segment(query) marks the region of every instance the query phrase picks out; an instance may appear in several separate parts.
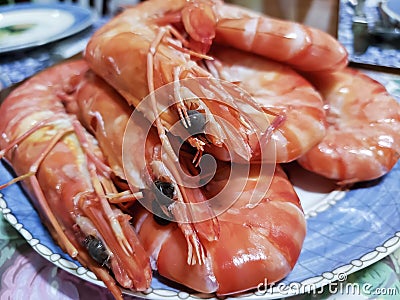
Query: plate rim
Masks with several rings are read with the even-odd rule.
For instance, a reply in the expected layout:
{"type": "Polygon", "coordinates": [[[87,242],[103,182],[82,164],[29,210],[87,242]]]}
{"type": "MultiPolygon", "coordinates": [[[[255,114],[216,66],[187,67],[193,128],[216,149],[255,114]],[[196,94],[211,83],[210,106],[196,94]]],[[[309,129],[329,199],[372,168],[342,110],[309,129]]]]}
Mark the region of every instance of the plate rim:
{"type": "Polygon", "coordinates": [[[51,36],[47,38],[28,43],[23,43],[18,45],[2,47],[0,45],[0,55],[41,46],[69,37],[82,31],[93,24],[95,17],[94,13],[88,9],[77,5],[61,3],[46,4],[24,3],[18,3],[16,4],[12,4],[0,7],[0,15],[12,12],[24,11],[34,11],[46,9],[52,9],[66,12],[72,15],[74,19],[73,23],[59,34],[51,36]]]}
{"type": "MultiPolygon", "coordinates": [[[[317,293],[323,287],[336,281],[344,282],[348,276],[373,264],[381,260],[400,248],[400,231],[396,231],[393,235],[384,240],[381,245],[377,245],[373,250],[365,253],[359,258],[318,275],[309,277],[301,281],[293,281],[288,284],[284,283],[282,287],[279,282],[276,285],[261,292],[253,290],[231,296],[228,296],[224,299],[240,299],[242,298],[250,300],[265,299],[283,299],[288,297],[297,296],[307,293],[317,293]]],[[[5,195],[0,190],[0,212],[6,221],[21,234],[34,251],[54,265],[67,272],[81,279],[101,287],[106,288],[105,284],[97,278],[93,272],[86,268],[80,265],[74,260],[68,260],[64,258],[58,253],[52,251],[30,232],[28,228],[25,228],[24,224],[19,222],[18,217],[14,215],[12,209],[8,205],[5,195]]],[[[217,299],[214,294],[206,294],[194,291],[190,292],[171,289],[155,288],[151,287],[147,290],[143,292],[137,292],[128,290],[120,287],[124,295],[133,296],[145,299],[163,300],[167,298],[171,300],[180,300],[217,299]]],[[[342,199],[339,195],[338,202],[342,199]]],[[[316,210],[317,215],[320,211],[316,210]]]]}

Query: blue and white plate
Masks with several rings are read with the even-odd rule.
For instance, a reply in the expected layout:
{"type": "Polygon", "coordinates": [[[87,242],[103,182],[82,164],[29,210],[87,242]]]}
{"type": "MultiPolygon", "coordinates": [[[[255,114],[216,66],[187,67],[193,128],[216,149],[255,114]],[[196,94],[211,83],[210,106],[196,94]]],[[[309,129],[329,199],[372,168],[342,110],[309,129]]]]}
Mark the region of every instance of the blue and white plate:
{"type": "MultiPolygon", "coordinates": [[[[316,293],[322,292],[319,288],[335,281],[345,281],[348,275],[364,268],[380,260],[400,247],[400,187],[399,183],[400,173],[400,163],[398,163],[389,174],[378,180],[356,185],[350,191],[337,188],[333,182],[307,172],[295,164],[287,165],[286,169],[300,197],[307,219],[307,234],[300,257],[292,272],[282,281],[267,290],[261,281],[258,289],[235,297],[249,299],[271,299],[282,298],[310,291],[316,293]]],[[[0,209],[6,220],[22,234],[34,250],[54,264],[84,280],[103,286],[102,282],[97,280],[95,275],[70,258],[56,245],[40,221],[28,198],[17,183],[1,191],[0,198],[0,209]]],[[[175,285],[155,276],[149,290],[143,293],[124,292],[128,294],[151,299],[202,299],[215,298],[215,295],[199,294],[175,285]]],[[[392,80],[392,77],[378,77],[395,96],[400,96],[400,79],[392,80]]],[[[0,184],[9,181],[13,175],[0,162],[0,184]]]]}
{"type": "Polygon", "coordinates": [[[22,50],[39,46],[73,35],[89,27],[93,22],[93,16],[90,10],[73,5],[61,4],[17,4],[15,5],[0,6],[0,54],[18,50],[22,50]]]}

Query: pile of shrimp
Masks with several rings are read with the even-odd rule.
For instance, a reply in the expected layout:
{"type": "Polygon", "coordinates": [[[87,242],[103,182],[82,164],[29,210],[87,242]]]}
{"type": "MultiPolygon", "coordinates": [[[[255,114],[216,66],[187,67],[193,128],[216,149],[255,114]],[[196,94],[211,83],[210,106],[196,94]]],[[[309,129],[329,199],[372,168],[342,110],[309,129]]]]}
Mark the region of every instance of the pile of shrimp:
{"type": "Polygon", "coordinates": [[[0,156],[11,165],[17,175],[14,180],[1,184],[0,189],[20,181],[29,193],[36,209],[55,240],[65,252],[95,273],[117,299],[122,299],[121,287],[141,292],[149,288],[154,273],[199,292],[227,295],[254,289],[261,283],[279,281],[289,274],[298,260],[306,233],[306,222],[300,201],[281,165],[295,161],[306,169],[344,185],[379,178],[388,173],[398,161],[400,150],[400,106],[381,84],[362,73],[347,66],[347,54],[343,46],[327,33],[300,24],[276,19],[217,0],[147,0],[122,12],[93,34],[81,59],[56,65],[30,78],[11,93],[0,107],[0,156]]]}

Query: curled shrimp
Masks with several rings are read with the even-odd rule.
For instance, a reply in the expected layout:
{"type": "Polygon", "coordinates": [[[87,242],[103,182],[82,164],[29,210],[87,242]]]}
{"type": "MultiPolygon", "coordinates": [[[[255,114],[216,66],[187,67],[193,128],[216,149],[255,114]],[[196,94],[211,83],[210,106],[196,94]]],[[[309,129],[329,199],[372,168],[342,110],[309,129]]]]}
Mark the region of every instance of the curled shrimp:
{"type": "Polygon", "coordinates": [[[218,238],[219,232],[218,224],[212,212],[207,207],[202,211],[188,211],[178,204],[201,202],[202,195],[194,188],[185,188],[182,183],[181,174],[175,172],[176,168],[174,161],[163,159],[161,141],[155,128],[139,113],[132,116],[133,110],[115,90],[99,77],[89,70],[82,79],[77,90],[74,99],[77,105],[71,106],[71,113],[75,113],[84,126],[96,137],[108,163],[114,172],[131,190],[135,194],[141,194],[138,198],[126,196],[117,198],[116,201],[121,201],[126,209],[137,199],[150,210],[155,212],[157,220],[165,219],[177,222],[187,242],[187,252],[186,256],[188,264],[203,264],[206,255],[198,237],[201,236],[207,240],[214,240],[218,238]],[[203,219],[211,219],[194,223],[193,214],[204,214],[203,219]],[[124,164],[123,156],[128,158],[124,164]],[[125,133],[126,138],[124,142],[124,131],[130,134],[125,133]]]}
{"type": "Polygon", "coordinates": [[[357,70],[347,68],[340,71],[309,76],[309,80],[315,85],[323,97],[327,114],[327,134],[323,140],[298,160],[303,167],[322,176],[336,180],[341,184],[351,183],[379,178],[391,170],[399,158],[400,150],[400,105],[394,98],[389,95],[384,86],[357,70]]]}
{"type": "Polygon", "coordinates": [[[311,72],[322,71],[331,71],[341,69],[347,65],[348,61],[348,55],[345,47],[338,42],[335,38],[323,31],[298,23],[272,18],[239,6],[226,4],[219,7],[218,22],[216,28],[215,39],[217,43],[230,46],[239,49],[257,54],[276,61],[282,62],[298,70],[311,72]]]}
{"type": "MultiPolygon", "coordinates": [[[[256,183],[260,180],[257,168],[261,165],[256,164],[251,166],[250,172],[246,178],[240,176],[233,179],[234,184],[246,183],[240,196],[231,191],[230,197],[238,199],[231,207],[218,217],[220,228],[220,238],[215,241],[202,241],[207,253],[206,264],[191,266],[185,263],[184,256],[186,246],[182,234],[174,223],[163,225],[158,224],[147,210],[141,208],[137,209],[134,218],[134,224],[144,246],[154,261],[159,274],[169,279],[177,282],[197,291],[222,295],[226,295],[249,290],[256,287],[266,279],[270,284],[283,278],[293,269],[301,250],[306,231],[306,223],[299,200],[291,184],[282,169],[278,166],[273,177],[270,187],[267,191],[263,189],[258,190],[256,183]],[[248,206],[248,200],[254,192],[261,192],[262,200],[255,206],[248,206]]],[[[208,198],[213,196],[221,191],[228,181],[230,168],[228,163],[220,163],[214,178],[204,187],[203,191],[208,198]]]]}
{"type": "Polygon", "coordinates": [[[249,161],[264,143],[254,142],[254,136],[261,137],[268,131],[269,125],[261,106],[247,97],[231,97],[231,92],[218,81],[213,80],[213,75],[195,62],[200,59],[213,60],[207,53],[214,41],[246,50],[277,59],[268,49],[279,49],[273,42],[278,39],[284,47],[279,51],[286,56],[279,60],[299,66],[310,67],[306,70],[317,70],[316,65],[328,68],[339,68],[347,62],[347,55],[340,44],[328,35],[318,31],[287,22],[279,22],[260,15],[252,14],[247,10],[227,5],[220,1],[202,0],[187,1],[183,0],[151,0],[127,9],[96,32],[89,42],[85,52],[85,57],[93,70],[110,84],[125,98],[128,103],[136,107],[150,120],[155,123],[164,148],[170,148],[165,133],[179,120],[188,128],[192,127],[190,111],[204,114],[209,109],[214,116],[235,121],[232,125],[236,130],[236,138],[232,140],[232,130],[216,119],[199,118],[204,120],[204,135],[190,136],[188,140],[198,151],[200,157],[206,145],[218,148],[224,147],[232,150],[231,160],[236,161],[242,160],[249,161]],[[182,80],[200,77],[212,78],[197,91],[181,85],[182,80]],[[154,94],[158,87],[174,83],[174,89],[166,99],[157,98],[154,94]],[[277,28],[284,28],[283,32],[274,35],[275,39],[269,39],[271,33],[262,31],[268,29],[270,23],[270,31],[275,32],[277,28]],[[148,94],[151,100],[145,105],[139,105],[148,94]],[[241,48],[235,44],[236,40],[243,44],[241,48]],[[249,32],[243,32],[243,28],[250,28],[249,32]],[[271,46],[263,46],[271,41],[271,46]],[[265,24],[260,27],[252,25],[265,24]],[[319,63],[311,65],[314,60],[319,63]],[[248,23],[237,17],[244,18],[248,23]],[[295,51],[290,50],[295,45],[295,51]],[[262,48],[266,51],[259,53],[262,48]]]}
{"type": "MultiPolygon", "coordinates": [[[[278,163],[290,162],[305,154],[309,149],[319,143],[325,135],[325,115],[322,98],[312,85],[302,76],[287,66],[250,53],[230,48],[213,45],[210,54],[214,57],[214,61],[205,61],[205,65],[215,77],[235,83],[240,86],[250,94],[256,102],[260,104],[271,124],[275,124],[275,128],[271,128],[271,138],[275,141],[276,153],[276,159],[278,163]]],[[[214,152],[221,159],[226,160],[221,149],[218,153],[214,152]]],[[[253,156],[253,161],[257,160],[257,156],[253,156]]]]}
{"type": "Polygon", "coordinates": [[[111,173],[95,140],[88,134],[75,117],[66,113],[64,104],[72,97],[81,78],[88,68],[84,61],[76,61],[55,66],[31,78],[12,92],[0,107],[1,118],[0,125],[1,139],[0,137],[1,156],[10,163],[18,176],[16,179],[1,186],[3,188],[15,182],[23,180],[32,197],[33,204],[55,240],[65,252],[95,273],[98,278],[103,281],[117,299],[122,299],[122,294],[115,281],[125,288],[143,291],[149,287],[152,275],[148,257],[130,223],[131,217],[107,200],[108,194],[113,194],[117,191],[110,177],[111,173]]]}

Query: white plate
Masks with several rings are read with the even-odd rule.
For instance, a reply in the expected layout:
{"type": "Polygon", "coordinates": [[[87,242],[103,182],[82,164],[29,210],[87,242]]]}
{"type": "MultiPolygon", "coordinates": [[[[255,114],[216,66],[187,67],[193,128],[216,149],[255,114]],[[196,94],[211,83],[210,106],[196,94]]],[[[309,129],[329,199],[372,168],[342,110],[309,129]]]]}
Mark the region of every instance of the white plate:
{"type": "Polygon", "coordinates": [[[90,10],[73,5],[55,4],[44,5],[34,4],[18,4],[0,7],[0,53],[5,53],[17,50],[26,49],[43,45],[75,34],[89,27],[93,22],[93,16],[90,10]]]}

